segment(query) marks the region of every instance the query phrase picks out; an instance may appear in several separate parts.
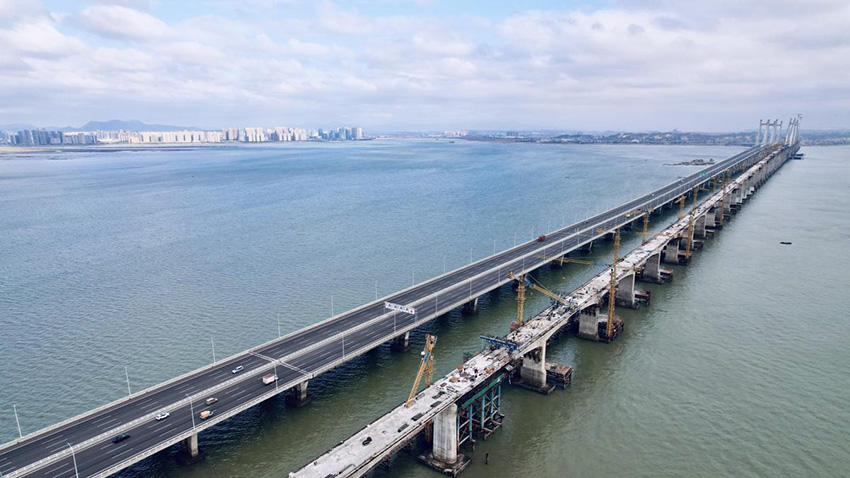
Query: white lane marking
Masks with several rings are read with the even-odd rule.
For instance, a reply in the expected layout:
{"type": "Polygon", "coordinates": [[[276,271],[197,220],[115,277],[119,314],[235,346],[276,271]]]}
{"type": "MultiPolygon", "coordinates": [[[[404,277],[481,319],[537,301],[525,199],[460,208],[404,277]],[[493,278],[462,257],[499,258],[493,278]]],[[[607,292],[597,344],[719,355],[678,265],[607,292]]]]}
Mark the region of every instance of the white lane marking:
{"type": "MultiPolygon", "coordinates": [[[[51,439],[44,442],[45,445],[50,445],[58,441],[63,441],[64,439],[64,437],[60,434],[55,438],[51,438],[51,439]]],[[[1,458],[4,459],[6,458],[1,458]]]]}
{"type": "Polygon", "coordinates": [[[233,397],[231,398],[236,398],[241,396],[250,392],[250,390],[243,390],[243,391],[237,394],[233,395],[233,397]]]}
{"type": "Polygon", "coordinates": [[[111,415],[106,415],[106,416],[93,420],[92,423],[97,424],[102,421],[111,419],[111,415]]]}
{"type": "Polygon", "coordinates": [[[159,437],[161,437],[166,435],[170,435],[174,434],[175,428],[173,427],[157,435],[159,437]]]}
{"type": "Polygon", "coordinates": [[[60,473],[53,475],[55,472],[71,466],[71,462],[67,462],[50,470],[48,470],[44,473],[49,475],[56,476],[63,473],[60,473]]]}
{"type": "Polygon", "coordinates": [[[128,443],[125,442],[124,444],[116,446],[110,451],[107,451],[107,453],[112,453],[123,448],[128,446],[128,443]]]}
{"type": "Polygon", "coordinates": [[[224,393],[225,395],[229,395],[231,393],[237,392],[243,389],[237,387],[226,390],[224,393]]]}
{"type": "Polygon", "coordinates": [[[118,420],[117,418],[113,418],[113,419],[95,425],[95,427],[101,427],[105,425],[108,425],[110,428],[112,423],[113,422],[118,422],[118,420]]]}
{"type": "Polygon", "coordinates": [[[161,407],[163,406],[157,403],[153,403],[155,404],[151,404],[144,407],[139,407],[143,410],[147,412],[148,411],[156,409],[161,407]]]}
{"type": "Polygon", "coordinates": [[[121,452],[115,455],[115,457],[116,457],[128,452],[133,451],[133,449],[132,448],[128,448],[128,449],[121,452]]]}

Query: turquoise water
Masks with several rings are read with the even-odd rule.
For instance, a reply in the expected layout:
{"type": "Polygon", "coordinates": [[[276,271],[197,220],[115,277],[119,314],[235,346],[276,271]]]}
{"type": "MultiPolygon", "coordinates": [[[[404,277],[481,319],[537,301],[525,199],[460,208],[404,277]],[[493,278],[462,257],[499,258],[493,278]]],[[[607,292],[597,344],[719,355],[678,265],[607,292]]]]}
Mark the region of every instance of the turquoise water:
{"type": "MultiPolygon", "coordinates": [[[[317,321],[339,312],[374,298],[376,282],[380,296],[494,252],[538,234],[671,181],[691,169],[663,165],[674,161],[732,156],[737,148],[709,147],[579,146],[388,141],[363,143],[14,156],[0,158],[0,322],[4,332],[0,358],[0,440],[17,435],[10,404],[17,404],[25,434],[126,394],[125,365],[134,391],[212,361],[211,336],[219,358],[276,336],[278,312],[284,333],[317,321]]],[[[849,333],[843,325],[841,297],[850,284],[846,274],[850,261],[835,251],[850,237],[849,148],[806,148],[806,161],[787,163],[687,268],[677,268],[675,283],[654,287],[652,308],[621,312],[628,322],[625,336],[609,346],[568,339],[549,349],[549,359],[577,366],[572,388],[544,397],[509,388],[504,392],[505,427],[475,450],[476,462],[489,450],[492,465],[475,464],[464,475],[613,476],[841,476],[850,465],[847,450],[849,333]]],[[[380,349],[310,385],[316,401],[304,409],[288,410],[280,399],[267,402],[200,437],[207,461],[190,469],[178,466],[164,453],[127,472],[126,476],[280,476],[302,465],[403,400],[415,373],[419,334],[410,353],[401,355],[380,349]]],[[[439,337],[437,367],[442,374],[461,361],[463,352],[479,348],[479,333],[503,334],[516,309],[511,291],[491,294],[475,317],[452,315],[429,326],[439,337]]],[[[540,274],[552,289],[570,289],[592,276],[594,267],[573,266],[540,274]]],[[[437,476],[402,454],[389,476],[437,476]]],[[[534,297],[531,309],[542,307],[546,298],[534,297]]]]}

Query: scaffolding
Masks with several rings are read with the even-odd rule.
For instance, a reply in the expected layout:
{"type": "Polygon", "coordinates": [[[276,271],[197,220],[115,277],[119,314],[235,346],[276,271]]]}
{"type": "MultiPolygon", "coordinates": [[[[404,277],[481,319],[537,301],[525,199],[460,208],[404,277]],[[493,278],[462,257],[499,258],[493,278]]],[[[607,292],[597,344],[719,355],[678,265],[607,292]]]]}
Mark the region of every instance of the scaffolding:
{"type": "Polygon", "coordinates": [[[504,415],[500,412],[501,398],[501,386],[504,379],[504,374],[498,374],[486,385],[459,406],[457,418],[458,442],[458,447],[467,442],[474,444],[476,437],[485,440],[501,426],[504,415]]]}

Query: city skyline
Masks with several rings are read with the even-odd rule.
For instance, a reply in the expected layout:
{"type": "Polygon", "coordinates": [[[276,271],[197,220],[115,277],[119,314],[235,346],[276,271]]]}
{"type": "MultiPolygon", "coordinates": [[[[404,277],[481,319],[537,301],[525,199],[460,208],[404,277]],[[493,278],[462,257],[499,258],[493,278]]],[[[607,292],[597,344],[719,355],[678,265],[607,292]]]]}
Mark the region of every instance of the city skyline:
{"type": "Polygon", "coordinates": [[[340,124],[358,123],[373,131],[477,129],[645,130],[736,131],[750,128],[751,117],[782,117],[788,110],[805,115],[807,129],[848,128],[850,53],[844,30],[850,19],[850,5],[830,0],[804,4],[788,1],[741,5],[737,2],[582,1],[565,6],[548,0],[530,3],[411,1],[348,2],[272,0],[170,2],[135,0],[107,0],[90,2],[1,0],[0,9],[0,124],[19,123],[41,125],[80,124],[90,118],[138,118],[151,122],[220,129],[230,124],[320,124],[324,118],[337,118],[340,124]]]}

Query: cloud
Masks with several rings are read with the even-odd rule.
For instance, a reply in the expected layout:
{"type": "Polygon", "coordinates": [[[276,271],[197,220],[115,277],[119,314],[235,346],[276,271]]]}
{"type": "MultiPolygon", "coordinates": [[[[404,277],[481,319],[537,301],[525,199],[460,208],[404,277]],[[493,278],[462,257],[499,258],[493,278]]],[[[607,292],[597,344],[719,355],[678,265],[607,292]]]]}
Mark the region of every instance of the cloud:
{"type": "Polygon", "coordinates": [[[160,4],[143,0],[99,1],[53,13],[36,2],[0,2],[0,100],[0,123],[80,124],[106,108],[117,108],[112,117],[124,112],[157,112],[149,121],[210,125],[274,122],[285,112],[288,124],[315,125],[334,123],[335,118],[363,118],[385,128],[661,128],[727,129],[748,126],[754,118],[802,112],[811,120],[839,121],[850,107],[850,43],[845,30],[850,21],[850,5],[832,1],[816,1],[803,8],[789,2],[770,9],[724,0],[716,2],[618,1],[613,8],[533,10],[520,5],[504,15],[490,10],[485,20],[461,3],[453,14],[400,2],[356,9],[327,1],[318,3],[254,0],[250,3],[209,2],[200,15],[184,9],[178,19],[166,17],[160,4]]]}
{"type": "Polygon", "coordinates": [[[170,30],[164,22],[145,12],[119,5],[95,5],[86,8],[78,15],[78,21],[87,29],[103,37],[117,40],[130,41],[150,41],[168,35],[170,30]]]}
{"type": "Polygon", "coordinates": [[[85,43],[75,38],[67,36],[58,31],[50,21],[38,21],[32,23],[28,22],[18,23],[10,29],[0,30],[0,47],[17,53],[23,56],[58,57],[70,55],[81,52],[86,49],[85,43]]]}

